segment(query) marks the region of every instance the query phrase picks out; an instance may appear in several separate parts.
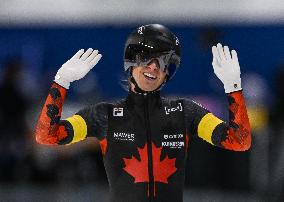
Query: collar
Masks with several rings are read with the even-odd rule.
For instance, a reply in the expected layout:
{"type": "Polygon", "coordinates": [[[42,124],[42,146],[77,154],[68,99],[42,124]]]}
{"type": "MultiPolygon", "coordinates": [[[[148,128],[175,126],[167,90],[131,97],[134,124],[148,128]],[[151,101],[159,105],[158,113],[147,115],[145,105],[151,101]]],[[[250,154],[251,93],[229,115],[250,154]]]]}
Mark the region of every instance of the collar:
{"type": "Polygon", "coordinates": [[[130,89],[127,97],[126,100],[129,107],[136,106],[146,105],[145,104],[145,102],[147,102],[149,107],[161,106],[161,100],[160,91],[156,91],[147,93],[136,93],[131,90],[130,89]]]}

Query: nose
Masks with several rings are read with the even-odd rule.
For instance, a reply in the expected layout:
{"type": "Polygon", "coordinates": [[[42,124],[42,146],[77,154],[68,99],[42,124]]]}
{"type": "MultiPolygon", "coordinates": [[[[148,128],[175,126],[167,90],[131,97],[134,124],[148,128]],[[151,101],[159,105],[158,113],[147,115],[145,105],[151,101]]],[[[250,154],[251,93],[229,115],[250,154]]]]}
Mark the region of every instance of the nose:
{"type": "Polygon", "coordinates": [[[154,60],[151,60],[149,64],[146,66],[152,70],[157,70],[161,67],[159,67],[159,63],[157,59],[152,59],[154,60]]]}

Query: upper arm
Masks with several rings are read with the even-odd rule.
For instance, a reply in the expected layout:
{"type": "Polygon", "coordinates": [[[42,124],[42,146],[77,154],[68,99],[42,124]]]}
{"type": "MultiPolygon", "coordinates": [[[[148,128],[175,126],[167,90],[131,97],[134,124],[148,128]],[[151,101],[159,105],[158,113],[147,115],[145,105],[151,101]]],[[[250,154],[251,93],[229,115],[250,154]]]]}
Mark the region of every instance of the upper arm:
{"type": "Polygon", "coordinates": [[[192,132],[192,134],[197,134],[201,138],[213,145],[224,148],[229,150],[240,151],[244,151],[249,149],[251,144],[251,137],[249,121],[247,114],[245,102],[241,91],[239,91],[228,94],[229,104],[229,122],[227,123],[218,118],[211,113],[200,105],[188,100],[185,100],[185,108],[187,128],[189,128],[192,132]]]}
{"type": "Polygon", "coordinates": [[[213,145],[215,145],[213,138],[212,140],[213,135],[218,127],[223,124],[223,121],[218,118],[200,104],[195,102],[191,100],[185,99],[184,102],[185,114],[186,124],[187,130],[191,135],[200,137],[201,138],[209,143],[213,145]]]}
{"type": "Polygon", "coordinates": [[[78,112],[77,112],[75,116],[80,116],[84,121],[86,125],[86,136],[89,137],[96,137],[99,139],[103,139],[106,135],[108,124],[108,104],[104,103],[100,103],[93,106],[91,106],[87,108],[83,109],[78,112]]]}
{"type": "Polygon", "coordinates": [[[61,123],[65,125],[66,130],[69,131],[68,136],[64,139],[59,142],[59,144],[70,144],[81,141],[82,140],[88,137],[97,137],[98,139],[102,139],[104,138],[106,134],[107,122],[107,113],[108,115],[107,109],[107,105],[103,103],[99,103],[99,104],[92,106],[87,107],[81,110],[71,117],[68,118],[61,123]]]}

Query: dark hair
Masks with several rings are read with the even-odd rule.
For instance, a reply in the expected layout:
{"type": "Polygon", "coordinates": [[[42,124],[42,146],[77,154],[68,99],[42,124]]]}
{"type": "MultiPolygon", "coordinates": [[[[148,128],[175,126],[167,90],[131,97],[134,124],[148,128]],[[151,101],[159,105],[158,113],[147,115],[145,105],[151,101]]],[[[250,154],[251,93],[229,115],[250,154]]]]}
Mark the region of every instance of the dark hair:
{"type": "Polygon", "coordinates": [[[128,92],[131,86],[130,75],[131,77],[132,71],[133,68],[131,66],[131,69],[129,71],[125,72],[124,71],[122,75],[121,73],[121,77],[119,83],[122,88],[126,91],[128,92]]]}

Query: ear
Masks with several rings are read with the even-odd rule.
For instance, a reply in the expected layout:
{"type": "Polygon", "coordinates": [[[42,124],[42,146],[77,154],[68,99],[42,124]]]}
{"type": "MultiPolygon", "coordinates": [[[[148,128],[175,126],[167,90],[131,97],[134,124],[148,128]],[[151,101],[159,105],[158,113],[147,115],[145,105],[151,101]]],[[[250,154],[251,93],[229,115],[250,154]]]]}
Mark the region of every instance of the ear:
{"type": "Polygon", "coordinates": [[[128,73],[129,75],[128,79],[130,86],[131,84],[132,83],[136,83],[133,76],[133,72],[134,66],[131,66],[129,69],[128,73]]]}
{"type": "Polygon", "coordinates": [[[169,80],[169,76],[170,75],[166,74],[163,84],[164,84],[169,80]]]}
{"type": "Polygon", "coordinates": [[[133,67],[132,65],[129,69],[129,74],[132,78],[133,69],[133,67]]]}

